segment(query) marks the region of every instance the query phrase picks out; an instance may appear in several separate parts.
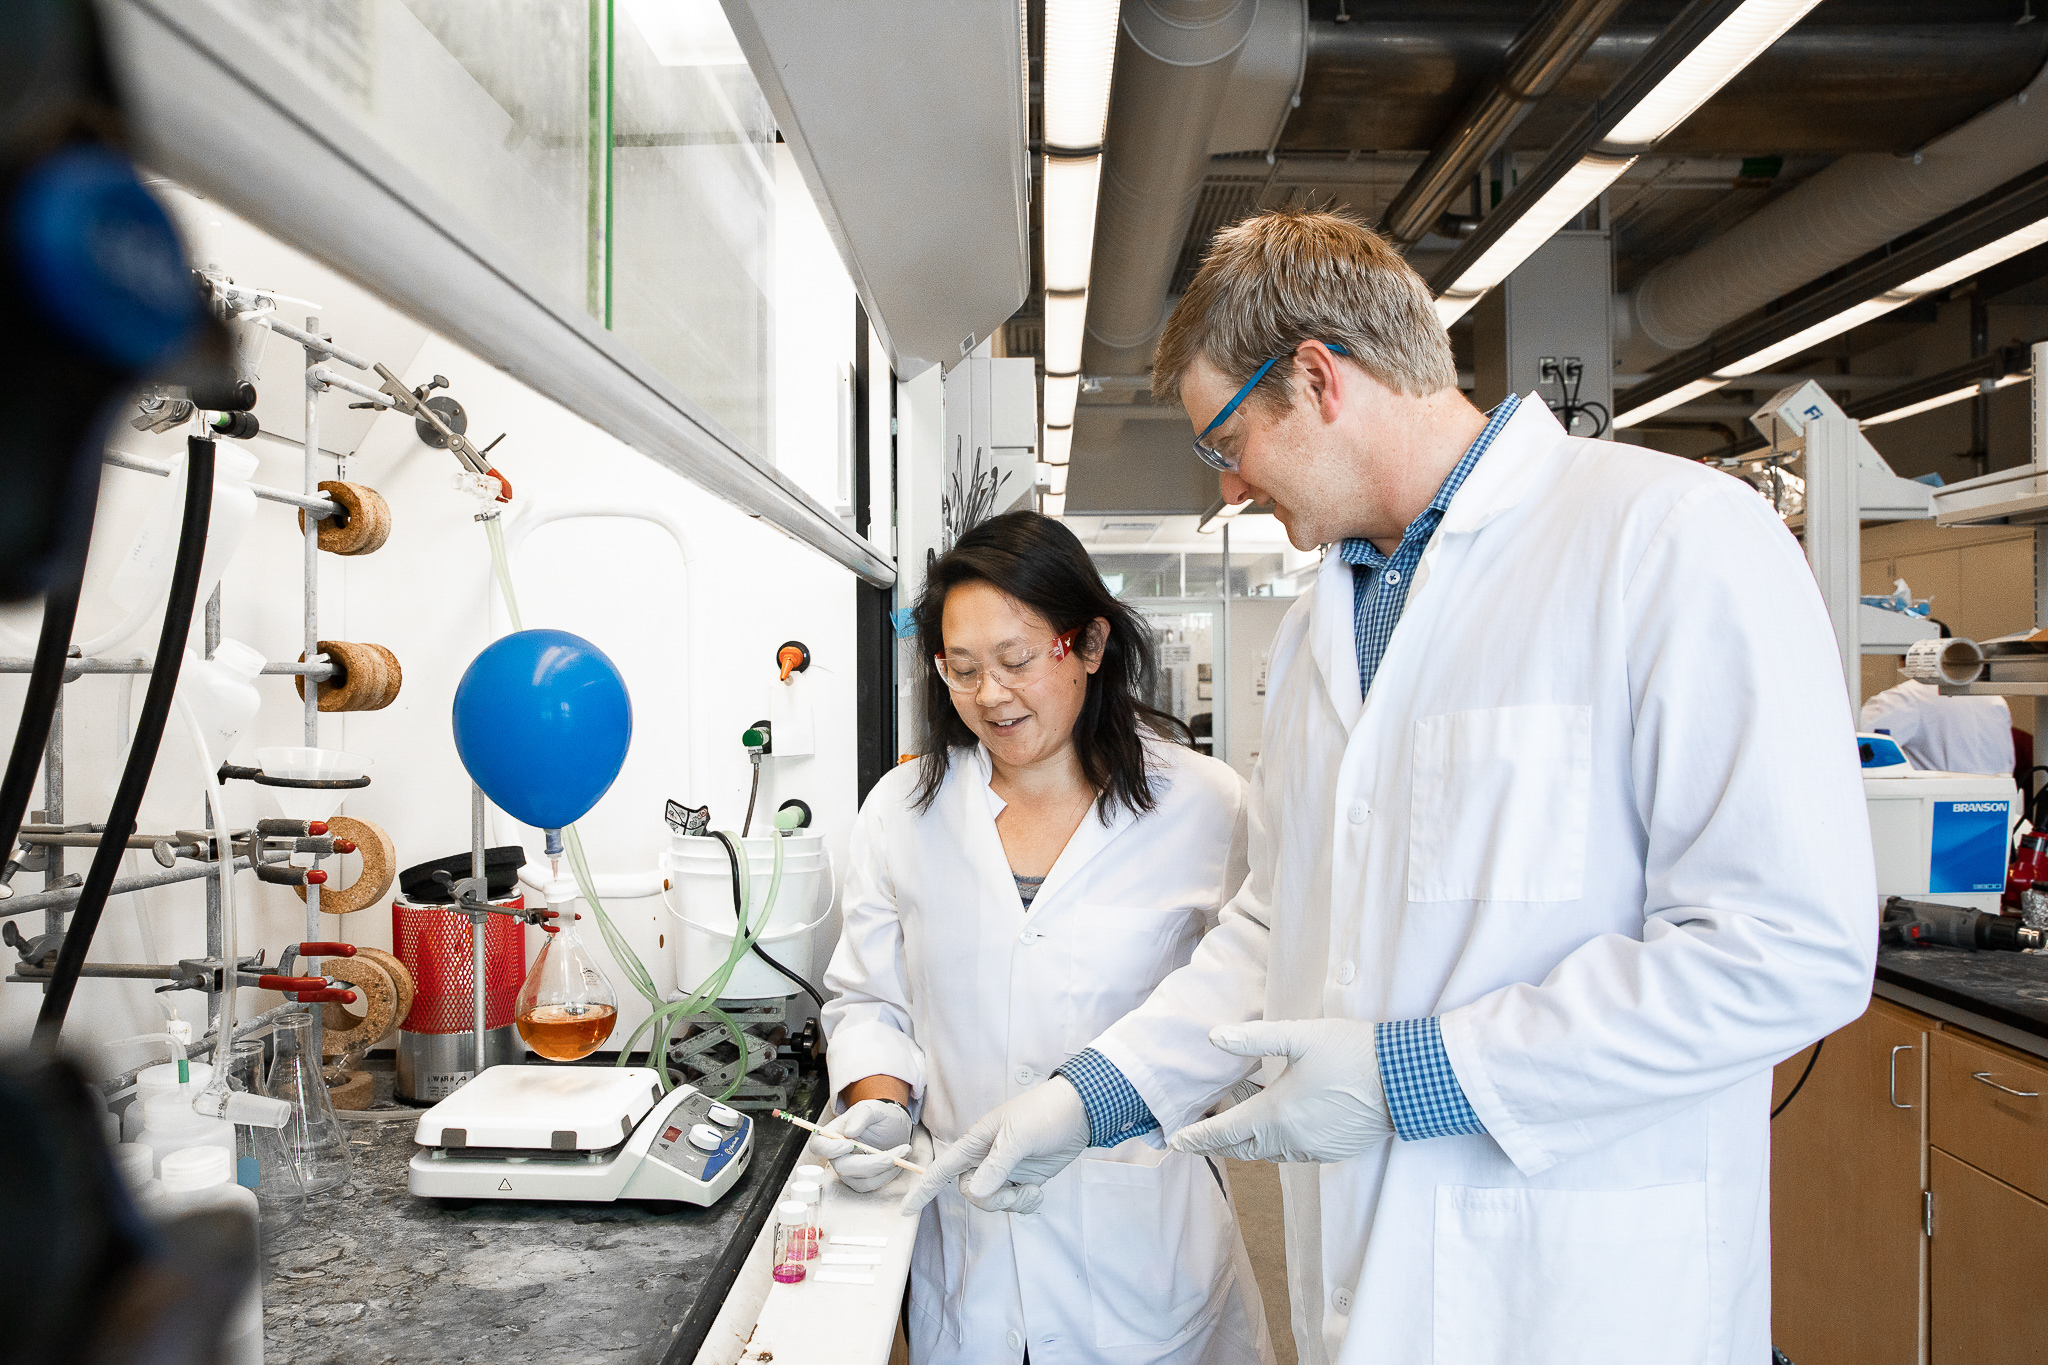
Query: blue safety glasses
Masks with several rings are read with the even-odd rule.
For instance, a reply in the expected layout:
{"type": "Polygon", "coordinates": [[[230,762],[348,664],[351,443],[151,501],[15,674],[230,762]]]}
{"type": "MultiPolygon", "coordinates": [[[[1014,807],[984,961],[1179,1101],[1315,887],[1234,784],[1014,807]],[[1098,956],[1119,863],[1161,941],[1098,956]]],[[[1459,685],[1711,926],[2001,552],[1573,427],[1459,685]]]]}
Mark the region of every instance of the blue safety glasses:
{"type": "MultiPolygon", "coordinates": [[[[1218,471],[1236,473],[1238,466],[1237,459],[1224,453],[1207,441],[1208,436],[1230,418],[1268,371],[1284,357],[1275,356],[1262,363],[1232,398],[1193,441],[1194,453],[1206,464],[1218,471]]],[[[1337,355],[1348,356],[1348,352],[1341,344],[1324,342],[1328,349],[1337,355]]]]}

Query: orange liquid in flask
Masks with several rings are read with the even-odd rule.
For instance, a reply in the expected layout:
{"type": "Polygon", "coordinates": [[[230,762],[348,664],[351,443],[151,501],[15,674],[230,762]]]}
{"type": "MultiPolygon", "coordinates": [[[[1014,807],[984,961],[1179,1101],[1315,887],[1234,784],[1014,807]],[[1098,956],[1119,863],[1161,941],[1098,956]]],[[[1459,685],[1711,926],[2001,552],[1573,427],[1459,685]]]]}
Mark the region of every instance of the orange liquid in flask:
{"type": "Polygon", "coordinates": [[[535,1006],[516,1017],[515,1022],[521,1036],[533,1051],[550,1060],[571,1061],[581,1059],[597,1049],[611,1035],[618,1013],[612,1005],[594,1004],[579,1006],[549,1004],[535,1006]]]}

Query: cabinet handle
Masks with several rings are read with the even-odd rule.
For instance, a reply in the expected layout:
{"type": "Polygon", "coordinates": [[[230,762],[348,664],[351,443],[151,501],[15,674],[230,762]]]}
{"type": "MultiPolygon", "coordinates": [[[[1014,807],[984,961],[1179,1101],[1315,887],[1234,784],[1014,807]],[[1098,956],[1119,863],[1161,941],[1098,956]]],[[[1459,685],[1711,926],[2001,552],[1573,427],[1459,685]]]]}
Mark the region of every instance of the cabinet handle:
{"type": "Polygon", "coordinates": [[[1898,1102],[1896,1091],[1896,1059],[1899,1052],[1913,1050],[1913,1045],[1896,1045],[1891,1049],[1888,1067],[1888,1088],[1890,1101],[1894,1108],[1910,1111],[1914,1106],[1898,1102]]]}
{"type": "Polygon", "coordinates": [[[2039,1092],[2013,1090],[1990,1079],[1991,1073],[1987,1072],[1971,1073],[1972,1078],[2006,1094],[2016,1097],[2027,1098],[2038,1097],[2039,1092]]]}

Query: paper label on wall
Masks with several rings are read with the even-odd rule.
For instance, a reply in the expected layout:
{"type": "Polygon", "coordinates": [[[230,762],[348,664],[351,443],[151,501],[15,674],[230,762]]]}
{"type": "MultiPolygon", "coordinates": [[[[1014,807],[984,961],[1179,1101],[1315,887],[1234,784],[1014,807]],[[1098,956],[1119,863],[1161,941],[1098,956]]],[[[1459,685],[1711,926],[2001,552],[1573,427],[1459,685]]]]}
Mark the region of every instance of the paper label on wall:
{"type": "Polygon", "coordinates": [[[1160,662],[1163,667],[1186,667],[1193,663],[1193,649],[1191,644],[1181,643],[1160,645],[1160,662]]]}

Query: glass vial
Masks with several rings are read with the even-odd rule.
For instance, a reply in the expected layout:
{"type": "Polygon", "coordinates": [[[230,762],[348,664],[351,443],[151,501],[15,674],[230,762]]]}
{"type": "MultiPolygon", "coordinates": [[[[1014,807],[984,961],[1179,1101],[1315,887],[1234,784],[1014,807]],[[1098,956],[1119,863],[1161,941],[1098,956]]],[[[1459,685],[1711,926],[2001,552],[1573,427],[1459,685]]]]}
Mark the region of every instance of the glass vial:
{"type": "Polygon", "coordinates": [[[800,1282],[805,1278],[807,1270],[802,1250],[808,1215],[806,1206],[795,1200],[789,1200],[777,1205],[773,1245],[772,1278],[776,1283],[789,1284],[800,1282]]]}
{"type": "Polygon", "coordinates": [[[804,1207],[805,1221],[798,1240],[799,1248],[803,1260],[814,1259],[818,1253],[821,1234],[819,1215],[821,1200],[821,1186],[815,1182],[799,1180],[788,1186],[788,1198],[804,1207]]]}
{"type": "Polygon", "coordinates": [[[576,1061],[597,1050],[609,1038],[617,1021],[616,997],[610,982],[585,950],[573,925],[547,925],[545,942],[528,972],[515,1003],[515,1024],[526,1045],[539,1056],[554,1061],[576,1061]]]}

